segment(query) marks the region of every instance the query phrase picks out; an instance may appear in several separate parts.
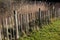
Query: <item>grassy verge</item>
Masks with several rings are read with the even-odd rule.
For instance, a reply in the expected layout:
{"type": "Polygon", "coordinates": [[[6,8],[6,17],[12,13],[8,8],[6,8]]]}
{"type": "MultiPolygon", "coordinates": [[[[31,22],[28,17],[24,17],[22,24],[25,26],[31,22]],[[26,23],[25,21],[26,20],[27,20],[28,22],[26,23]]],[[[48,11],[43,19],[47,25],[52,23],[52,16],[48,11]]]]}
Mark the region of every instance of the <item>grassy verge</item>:
{"type": "Polygon", "coordinates": [[[60,40],[60,20],[55,20],[57,21],[52,22],[52,24],[47,25],[43,25],[42,29],[41,29],[38,31],[34,31],[29,35],[31,36],[20,37],[19,40],[60,40]]]}

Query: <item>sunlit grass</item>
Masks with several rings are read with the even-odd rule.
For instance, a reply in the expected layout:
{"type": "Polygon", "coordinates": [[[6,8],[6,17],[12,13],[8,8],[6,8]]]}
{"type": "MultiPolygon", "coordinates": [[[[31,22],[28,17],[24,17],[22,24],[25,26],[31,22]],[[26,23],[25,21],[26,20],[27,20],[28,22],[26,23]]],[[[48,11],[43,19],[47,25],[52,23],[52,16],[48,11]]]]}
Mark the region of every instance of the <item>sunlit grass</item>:
{"type": "Polygon", "coordinates": [[[41,27],[43,28],[38,31],[34,31],[29,35],[31,36],[22,37],[21,36],[19,40],[60,40],[60,20],[57,20],[48,25],[44,25],[41,27]]]}

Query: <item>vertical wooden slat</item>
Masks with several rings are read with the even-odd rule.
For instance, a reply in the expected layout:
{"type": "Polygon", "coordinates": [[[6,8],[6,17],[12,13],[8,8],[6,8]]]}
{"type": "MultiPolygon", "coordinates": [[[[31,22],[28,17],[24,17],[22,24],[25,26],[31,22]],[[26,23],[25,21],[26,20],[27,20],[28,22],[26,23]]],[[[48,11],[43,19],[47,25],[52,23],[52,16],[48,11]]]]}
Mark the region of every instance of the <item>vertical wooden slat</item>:
{"type": "Polygon", "coordinates": [[[50,22],[50,10],[48,10],[48,25],[50,22]]]}
{"type": "Polygon", "coordinates": [[[1,21],[0,19],[0,40],[2,40],[2,34],[1,31],[2,33],[2,28],[1,21]]]}
{"type": "Polygon", "coordinates": [[[4,32],[4,28],[3,19],[2,20],[2,29],[3,33],[2,31],[3,35],[3,40],[5,40],[4,32]]]}
{"type": "Polygon", "coordinates": [[[29,23],[29,31],[32,31],[33,27],[32,29],[32,23],[31,25],[32,21],[32,13],[28,13],[29,23]]]}
{"type": "Polygon", "coordinates": [[[40,21],[38,22],[41,22],[41,16],[42,18],[41,14],[41,11],[39,7],[39,17],[40,21]]]}
{"type": "Polygon", "coordinates": [[[9,40],[8,31],[8,22],[7,24],[8,21],[6,17],[6,22],[7,34],[7,40],[9,40]]]}
{"type": "Polygon", "coordinates": [[[12,36],[11,31],[11,25],[12,27],[11,22],[11,17],[9,17],[9,32],[10,30],[9,35],[9,39],[11,40],[12,37],[10,36],[12,36]]]}
{"type": "Polygon", "coordinates": [[[27,13],[26,15],[28,16],[26,16],[27,18],[26,22],[27,20],[27,28],[29,31],[29,17],[27,13]]]}
{"type": "Polygon", "coordinates": [[[25,28],[27,34],[28,31],[28,27],[27,20],[27,14],[25,14],[25,24],[26,30],[25,28]]]}
{"type": "Polygon", "coordinates": [[[21,33],[22,31],[22,14],[20,14],[20,18],[21,26],[21,33]]]}
{"type": "Polygon", "coordinates": [[[15,22],[16,34],[16,39],[14,40],[17,40],[19,37],[18,30],[18,26],[17,15],[17,11],[14,11],[14,18],[15,22]]]}
{"type": "Polygon", "coordinates": [[[21,19],[22,23],[21,21],[22,25],[22,33],[25,34],[25,30],[24,21],[24,14],[22,14],[21,19]]]}
{"type": "Polygon", "coordinates": [[[46,13],[47,17],[47,25],[49,20],[48,14],[48,11],[46,11],[47,15],[46,13]]]}

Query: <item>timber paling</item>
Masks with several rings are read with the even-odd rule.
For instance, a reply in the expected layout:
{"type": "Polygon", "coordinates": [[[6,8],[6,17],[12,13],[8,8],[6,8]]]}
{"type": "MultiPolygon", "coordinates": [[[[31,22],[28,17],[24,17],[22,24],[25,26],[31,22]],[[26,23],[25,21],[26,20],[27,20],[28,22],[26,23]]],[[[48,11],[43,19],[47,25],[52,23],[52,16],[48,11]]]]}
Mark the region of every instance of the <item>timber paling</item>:
{"type": "MultiPolygon", "coordinates": [[[[5,39],[10,40],[16,40],[22,35],[26,33],[27,34],[28,34],[33,30],[38,30],[38,28],[43,28],[42,27],[42,25],[45,25],[46,23],[46,25],[52,22],[50,21],[52,20],[49,20],[53,18],[53,15],[52,17],[53,13],[54,12],[56,11],[51,11],[53,12],[51,13],[50,11],[51,10],[49,10],[45,12],[41,11],[39,7],[39,12],[37,13],[33,13],[35,14],[31,13],[21,14],[16,13],[18,12],[14,10],[13,13],[14,11],[14,16],[8,17],[4,18],[6,19],[1,19],[2,25],[2,35],[3,35],[2,39],[5,40],[5,39]],[[5,25],[4,23],[5,21],[5,25]],[[38,27],[38,26],[39,26],[40,27],[38,27]]],[[[56,15],[54,15],[54,18],[57,18],[56,17],[56,15]]]]}

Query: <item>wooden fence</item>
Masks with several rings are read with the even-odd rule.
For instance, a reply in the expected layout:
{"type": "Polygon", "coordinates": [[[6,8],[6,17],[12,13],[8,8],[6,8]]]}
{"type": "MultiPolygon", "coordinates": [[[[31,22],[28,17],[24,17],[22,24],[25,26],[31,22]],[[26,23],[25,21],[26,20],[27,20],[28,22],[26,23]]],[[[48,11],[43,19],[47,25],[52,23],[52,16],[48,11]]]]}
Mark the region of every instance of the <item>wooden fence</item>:
{"type": "Polygon", "coordinates": [[[13,13],[14,11],[14,15],[12,16],[6,17],[5,19],[1,19],[1,26],[2,24],[1,34],[0,34],[2,38],[1,40],[16,40],[22,35],[25,33],[28,35],[32,30],[38,30],[38,28],[42,28],[42,25],[49,25],[47,24],[51,23],[51,19],[54,17],[55,18],[57,18],[56,14],[57,16],[57,12],[55,10],[51,10],[45,11],[44,12],[40,10],[40,9],[39,7],[39,11],[35,13],[24,13],[26,14],[16,13],[18,12],[14,10],[13,13]],[[53,15],[54,15],[54,16],[53,17],[53,15]]]}

